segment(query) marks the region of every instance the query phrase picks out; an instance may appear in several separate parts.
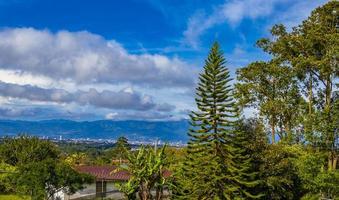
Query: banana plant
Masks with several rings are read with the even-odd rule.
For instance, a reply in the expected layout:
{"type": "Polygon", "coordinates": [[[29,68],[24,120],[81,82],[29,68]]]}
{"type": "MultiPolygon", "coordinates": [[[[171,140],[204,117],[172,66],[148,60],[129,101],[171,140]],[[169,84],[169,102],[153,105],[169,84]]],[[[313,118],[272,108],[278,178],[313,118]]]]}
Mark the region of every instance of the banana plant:
{"type": "Polygon", "coordinates": [[[156,189],[156,194],[155,199],[159,200],[162,198],[164,185],[166,184],[166,180],[163,175],[164,169],[167,165],[166,157],[165,153],[165,149],[167,145],[166,145],[159,151],[149,146],[141,146],[137,152],[130,152],[126,151],[128,162],[129,163],[121,165],[112,173],[119,171],[126,171],[130,174],[130,178],[127,183],[118,183],[116,184],[119,190],[125,194],[126,198],[131,200],[136,199],[136,194],[138,194],[141,200],[149,200],[154,199],[151,193],[151,189],[156,189]]]}

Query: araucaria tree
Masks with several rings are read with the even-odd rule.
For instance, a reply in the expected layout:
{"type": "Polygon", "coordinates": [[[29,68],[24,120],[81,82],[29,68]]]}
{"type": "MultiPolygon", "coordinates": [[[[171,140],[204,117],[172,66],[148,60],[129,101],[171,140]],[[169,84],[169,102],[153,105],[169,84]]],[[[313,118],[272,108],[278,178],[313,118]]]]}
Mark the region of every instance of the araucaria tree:
{"type": "Polygon", "coordinates": [[[187,156],[182,168],[182,181],[178,182],[179,191],[178,198],[183,199],[231,199],[244,198],[248,199],[258,197],[258,195],[250,194],[247,189],[258,184],[254,181],[255,173],[250,173],[251,163],[249,158],[241,148],[245,139],[240,132],[236,130],[236,126],[239,121],[239,113],[233,97],[233,90],[230,81],[231,81],[228,69],[225,66],[225,59],[219,47],[218,43],[214,43],[206,60],[203,73],[200,74],[198,86],[196,90],[197,99],[195,99],[197,106],[197,111],[193,111],[190,116],[190,121],[191,127],[188,134],[190,138],[187,149],[187,156]]]}

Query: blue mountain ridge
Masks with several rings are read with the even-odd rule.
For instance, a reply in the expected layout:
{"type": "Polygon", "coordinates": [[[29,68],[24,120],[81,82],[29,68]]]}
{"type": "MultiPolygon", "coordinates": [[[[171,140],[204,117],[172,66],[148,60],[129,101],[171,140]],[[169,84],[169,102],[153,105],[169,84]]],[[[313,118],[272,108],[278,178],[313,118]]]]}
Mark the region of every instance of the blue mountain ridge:
{"type": "Polygon", "coordinates": [[[41,137],[58,138],[61,136],[65,139],[78,139],[82,138],[99,139],[116,139],[120,136],[126,136],[129,140],[148,141],[153,141],[157,139],[169,142],[175,142],[179,141],[186,142],[188,139],[187,133],[189,125],[188,120],[172,121],[139,121],[135,120],[115,121],[109,120],[87,121],[76,121],[58,119],[54,120],[31,121],[11,120],[0,120],[0,137],[7,136],[14,136],[20,134],[27,134],[41,137]]]}

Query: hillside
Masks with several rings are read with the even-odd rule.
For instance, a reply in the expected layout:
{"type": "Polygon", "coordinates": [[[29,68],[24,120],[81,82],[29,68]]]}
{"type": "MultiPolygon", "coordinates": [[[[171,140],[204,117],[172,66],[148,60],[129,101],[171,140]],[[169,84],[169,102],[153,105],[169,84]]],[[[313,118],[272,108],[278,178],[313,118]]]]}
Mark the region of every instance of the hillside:
{"type": "Polygon", "coordinates": [[[0,136],[11,135],[15,135],[23,133],[32,135],[59,138],[60,135],[65,139],[83,138],[98,139],[115,139],[120,136],[124,136],[131,140],[152,140],[159,139],[163,141],[187,141],[187,136],[188,122],[184,120],[180,121],[135,121],[131,120],[125,121],[113,121],[109,120],[87,121],[80,122],[67,120],[55,120],[33,121],[2,120],[0,121],[0,136]]]}

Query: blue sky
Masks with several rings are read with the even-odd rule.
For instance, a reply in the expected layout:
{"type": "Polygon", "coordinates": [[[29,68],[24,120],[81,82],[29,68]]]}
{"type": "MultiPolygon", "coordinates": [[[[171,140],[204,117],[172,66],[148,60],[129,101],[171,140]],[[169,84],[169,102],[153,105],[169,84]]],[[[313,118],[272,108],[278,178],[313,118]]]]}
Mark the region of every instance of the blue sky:
{"type": "Polygon", "coordinates": [[[118,120],[125,119],[174,120],[186,117],[188,111],[194,109],[194,87],[198,73],[201,69],[211,43],[216,40],[220,42],[232,74],[239,68],[257,60],[265,60],[270,58],[255,46],[255,41],[262,37],[269,37],[269,29],[273,24],[282,23],[290,28],[298,24],[309,15],[311,10],[327,2],[323,0],[306,1],[302,0],[221,0],[210,1],[196,0],[129,0],[119,1],[103,0],[99,1],[79,0],[0,0],[0,118],[35,120],[58,118],[81,120],[109,119],[118,120]]]}

